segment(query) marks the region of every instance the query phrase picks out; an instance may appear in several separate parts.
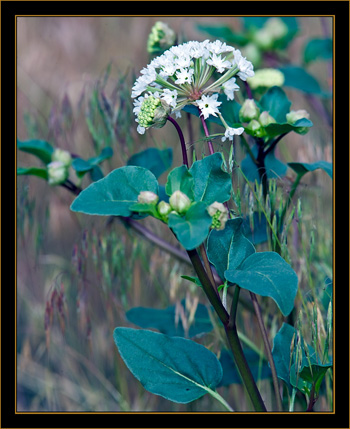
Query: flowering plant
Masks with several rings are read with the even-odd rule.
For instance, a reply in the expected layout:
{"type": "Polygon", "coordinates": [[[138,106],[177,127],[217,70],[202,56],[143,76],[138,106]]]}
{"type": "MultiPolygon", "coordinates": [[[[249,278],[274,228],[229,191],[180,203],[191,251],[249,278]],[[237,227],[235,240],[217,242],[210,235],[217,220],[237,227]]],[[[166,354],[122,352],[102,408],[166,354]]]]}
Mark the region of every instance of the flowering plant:
{"type": "MultiPolygon", "coordinates": [[[[311,164],[294,162],[286,165],[273,154],[278,144],[289,132],[305,135],[312,126],[309,113],[305,109],[290,110],[291,104],[283,90],[281,76],[270,69],[255,74],[253,64],[242,55],[241,51],[220,41],[188,42],[162,50],[175,37],[168,27],[157,23],[148,41],[149,52],[163,52],[144,67],[132,87],[131,95],[138,134],[145,134],[149,128],[158,129],[172,123],[179,139],[183,163],[169,170],[172,163],[172,148],[161,149],[149,148],[130,157],[125,165],[104,176],[99,164],[113,156],[111,148],[104,148],[94,157],[86,160],[41,141],[18,142],[18,148],[38,157],[44,166],[17,170],[19,175],[31,174],[46,180],[51,186],[62,186],[74,194],[75,198],[70,207],[73,212],[108,217],[110,224],[116,216],[126,225],[191,266],[196,276],[181,276],[199,287],[207,300],[210,311],[201,303],[189,315],[189,327],[184,316],[179,324],[177,310],[167,309],[172,318],[162,322],[165,314],[153,309],[137,308],[127,311],[127,319],[142,329],[116,327],[113,337],[123,361],[146,390],[178,403],[187,403],[209,394],[230,412],[233,408],[217,389],[230,383],[226,364],[235,371],[244,384],[254,411],[267,412],[265,400],[255,379],[252,363],[243,349],[236,322],[243,290],[250,296],[249,309],[255,314],[265,349],[264,369],[273,386],[274,397],[270,405],[272,410],[283,411],[284,405],[279,384],[282,379],[294,393],[298,390],[305,394],[310,410],[316,400],[324,374],[332,366],[326,350],[320,359],[316,348],[301,343],[300,332],[284,322],[276,335],[271,349],[258,298],[263,297],[278,307],[278,320],[292,318],[299,280],[288,255],[287,234],[296,210],[301,219],[301,205],[293,206],[293,197],[301,180],[306,173],[320,168],[332,177],[332,166],[322,160],[311,164]],[[189,145],[177,120],[183,111],[200,119],[210,155],[187,157],[189,145]],[[174,247],[140,223],[149,216],[168,230],[182,248],[174,247]],[[212,351],[192,339],[213,329],[213,322],[225,348],[212,351]],[[297,175],[287,196],[278,193],[276,178],[284,176],[288,167],[297,175]],[[240,190],[233,179],[236,173],[246,185],[250,198],[255,197],[257,208],[251,201],[242,210],[240,190]],[[234,150],[239,136],[245,156],[239,164],[234,150]],[[79,186],[88,172],[92,183],[82,190],[79,186]],[[263,88],[267,91],[260,97],[253,97],[253,90],[263,88]],[[209,126],[220,126],[220,133],[210,135],[209,126]],[[214,149],[213,140],[220,136],[219,150],[214,149]],[[164,185],[159,176],[168,171],[164,185]],[[262,242],[268,246],[261,251],[256,251],[262,242]],[[288,359],[292,365],[287,369],[282,363],[288,359]],[[76,185],[71,177],[74,172],[78,181],[76,185]],[[143,310],[151,317],[142,318],[143,310]],[[157,334],[147,328],[161,330],[157,334]]],[[[269,46],[267,34],[262,31],[260,45],[269,46]]],[[[276,27],[275,40],[285,35],[283,27],[276,27]]],[[[265,32],[273,30],[267,25],[265,32]]]]}

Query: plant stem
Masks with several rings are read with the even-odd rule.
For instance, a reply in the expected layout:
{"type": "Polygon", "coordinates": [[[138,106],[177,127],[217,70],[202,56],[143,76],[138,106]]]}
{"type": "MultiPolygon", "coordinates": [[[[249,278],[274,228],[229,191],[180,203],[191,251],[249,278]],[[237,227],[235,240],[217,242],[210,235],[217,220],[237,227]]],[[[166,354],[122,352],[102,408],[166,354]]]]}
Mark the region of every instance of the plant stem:
{"type": "Polygon", "coordinates": [[[188,168],[189,164],[188,161],[186,145],[184,137],[181,129],[175,119],[174,119],[170,116],[168,116],[167,120],[169,120],[175,127],[178,133],[181,145],[183,160],[183,164],[187,166],[188,168]]]}
{"type": "MultiPolygon", "coordinates": [[[[202,124],[206,137],[209,137],[209,132],[204,118],[200,111],[200,110],[198,107],[199,112],[199,116],[201,120],[202,124]]],[[[208,140],[208,146],[210,154],[212,155],[214,152],[213,146],[211,140],[208,140]]]]}
{"type": "Polygon", "coordinates": [[[276,369],[273,358],[269,342],[267,333],[262,316],[258,302],[255,294],[250,291],[250,294],[255,311],[261,333],[263,340],[268,360],[269,361],[271,370],[273,383],[274,387],[278,411],[283,411],[282,402],[280,395],[278,379],[276,369]]]}

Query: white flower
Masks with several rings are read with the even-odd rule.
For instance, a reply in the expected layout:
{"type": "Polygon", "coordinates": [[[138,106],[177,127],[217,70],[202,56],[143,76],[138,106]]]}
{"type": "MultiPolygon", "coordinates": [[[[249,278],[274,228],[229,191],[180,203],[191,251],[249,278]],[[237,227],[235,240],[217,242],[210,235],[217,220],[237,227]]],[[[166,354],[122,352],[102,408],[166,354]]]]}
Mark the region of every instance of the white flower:
{"type": "Polygon", "coordinates": [[[178,84],[191,83],[192,81],[192,77],[194,73],[194,70],[192,69],[180,69],[180,70],[176,72],[177,81],[176,79],[175,83],[178,84]]]}
{"type": "Polygon", "coordinates": [[[176,90],[172,90],[165,88],[167,89],[164,89],[163,93],[161,96],[161,98],[167,102],[170,106],[174,108],[176,107],[177,95],[178,95],[176,90]]]}
{"type": "Polygon", "coordinates": [[[250,77],[254,76],[253,64],[249,61],[244,58],[239,50],[236,50],[234,54],[234,61],[236,65],[239,69],[238,75],[241,79],[245,81],[248,77],[250,77]]]}
{"type": "Polygon", "coordinates": [[[141,191],[138,196],[138,202],[142,204],[154,204],[154,205],[158,203],[159,197],[158,195],[150,191],[141,191]]]}
{"type": "Polygon", "coordinates": [[[217,107],[221,105],[222,103],[217,101],[218,95],[219,94],[214,94],[210,96],[202,95],[201,100],[197,100],[197,104],[201,111],[202,116],[203,115],[204,119],[206,119],[211,115],[216,116],[219,111],[217,107]]]}
{"type": "Polygon", "coordinates": [[[215,67],[219,73],[221,73],[227,68],[233,67],[231,62],[226,60],[226,56],[225,58],[221,58],[221,55],[218,56],[214,53],[211,58],[207,59],[207,64],[215,67]]]}
{"type": "Polygon", "coordinates": [[[244,128],[242,127],[237,128],[227,127],[224,135],[222,138],[222,142],[223,142],[227,139],[229,139],[231,142],[233,139],[234,135],[240,135],[244,132],[244,128]]]}
{"type": "Polygon", "coordinates": [[[222,85],[223,90],[227,97],[227,100],[233,100],[234,98],[234,91],[238,91],[240,89],[239,85],[236,84],[236,78],[232,78],[230,79],[222,85]]]}

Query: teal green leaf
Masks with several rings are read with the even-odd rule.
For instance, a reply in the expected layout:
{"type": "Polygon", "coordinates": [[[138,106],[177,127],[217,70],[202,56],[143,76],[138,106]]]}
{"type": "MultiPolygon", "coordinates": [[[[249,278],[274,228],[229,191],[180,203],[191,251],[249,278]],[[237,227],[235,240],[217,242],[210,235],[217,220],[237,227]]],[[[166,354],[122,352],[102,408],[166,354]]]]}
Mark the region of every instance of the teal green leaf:
{"type": "Polygon", "coordinates": [[[295,162],[288,163],[288,166],[296,172],[297,174],[302,176],[308,172],[314,171],[317,169],[321,169],[325,171],[332,179],[333,177],[333,172],[332,163],[324,161],[319,161],[311,164],[307,163],[295,162]]]}
{"type": "Polygon", "coordinates": [[[145,215],[150,215],[158,219],[162,220],[162,218],[159,214],[158,212],[155,204],[140,203],[136,203],[132,205],[131,205],[129,209],[134,212],[139,213],[140,215],[147,214],[145,215]]]}
{"type": "Polygon", "coordinates": [[[282,326],[274,338],[273,343],[272,354],[274,361],[278,377],[284,381],[291,388],[290,379],[291,351],[291,344],[296,331],[294,327],[284,322],[282,326]]]}
{"type": "Polygon", "coordinates": [[[21,141],[17,140],[17,148],[22,151],[29,153],[35,156],[41,160],[45,164],[51,163],[52,152],[53,154],[54,149],[47,141],[41,140],[35,140],[21,141]]]}
{"type": "Polygon", "coordinates": [[[212,220],[206,209],[206,203],[198,202],[191,205],[191,206],[184,216],[172,213],[169,214],[168,221],[168,226],[172,229],[180,243],[188,250],[191,250],[197,247],[204,242],[208,235],[212,220]]]}
{"type": "Polygon", "coordinates": [[[284,75],[285,79],[284,86],[294,88],[308,94],[313,94],[325,97],[328,97],[332,94],[323,91],[315,77],[314,77],[303,68],[298,66],[285,66],[279,69],[284,75]]]}
{"type": "Polygon", "coordinates": [[[113,151],[111,147],[106,147],[101,151],[100,155],[87,159],[89,160],[84,160],[80,158],[73,159],[72,164],[73,169],[76,171],[78,177],[82,177],[88,172],[89,172],[92,180],[95,181],[99,180],[103,178],[103,174],[101,170],[98,165],[108,158],[112,157],[113,151]]]}
{"type": "Polygon", "coordinates": [[[163,150],[156,148],[149,148],[141,152],[135,154],[131,156],[127,162],[127,165],[140,166],[149,169],[154,175],[157,178],[168,169],[172,165],[173,157],[173,153],[172,148],[168,148],[163,150]]]}
{"type": "Polygon", "coordinates": [[[185,338],[168,336],[163,334],[146,330],[138,330],[130,328],[115,328],[114,333],[114,340],[121,356],[127,366],[134,376],[139,380],[146,390],[154,394],[159,395],[169,400],[180,403],[187,403],[199,398],[213,390],[220,383],[222,376],[222,369],[220,363],[214,354],[203,346],[185,338]]]}
{"type": "Polygon", "coordinates": [[[30,167],[26,168],[18,168],[17,171],[17,175],[33,175],[41,178],[46,180],[48,179],[48,175],[47,170],[43,168],[33,167],[30,167]]]}
{"type": "Polygon", "coordinates": [[[73,158],[72,165],[73,169],[78,173],[85,173],[89,171],[93,168],[89,161],[84,160],[80,158],[75,158],[74,160],[73,158]]]}
{"type": "Polygon", "coordinates": [[[286,122],[282,123],[274,123],[267,125],[269,126],[264,127],[264,129],[269,137],[273,137],[286,133],[293,131],[299,134],[305,134],[306,131],[305,128],[309,128],[313,126],[313,122],[306,118],[301,118],[293,124],[293,125],[286,122]]]}
{"type": "Polygon", "coordinates": [[[101,180],[93,183],[80,193],[73,202],[70,210],[92,215],[115,216],[130,216],[132,213],[130,207],[138,202],[138,196],[141,191],[150,191],[158,194],[158,182],[154,175],[148,170],[142,167],[126,166],[114,170],[101,180]]]}
{"type": "Polygon", "coordinates": [[[242,262],[249,256],[255,252],[255,249],[253,245],[243,234],[243,218],[236,218],[234,219],[229,219],[226,224],[224,230],[212,230],[209,235],[207,245],[207,251],[209,260],[215,267],[220,278],[224,280],[224,272],[229,269],[232,270],[237,269],[242,262]]]}
{"type": "Polygon", "coordinates": [[[332,39],[328,38],[322,39],[316,38],[308,41],[304,48],[304,62],[307,64],[313,61],[320,60],[327,60],[332,59],[333,53],[333,44],[332,39]]]}
{"type": "Polygon", "coordinates": [[[88,162],[93,165],[97,165],[113,156],[113,149],[110,147],[105,147],[98,156],[90,158],[89,158],[88,162]]]}
{"type": "Polygon", "coordinates": [[[266,111],[275,119],[277,123],[286,123],[286,115],[290,110],[291,102],[288,98],[283,90],[279,86],[275,86],[270,88],[262,97],[259,102],[262,109],[262,111],[266,111]]]}
{"type": "Polygon", "coordinates": [[[231,196],[232,184],[230,175],[222,169],[223,160],[220,153],[217,152],[213,154],[193,163],[189,171],[192,175],[194,179],[194,193],[195,201],[202,201],[209,205],[216,201],[222,203],[228,201],[231,196]]]}
{"type": "MultiPolygon", "coordinates": [[[[316,363],[310,365],[306,365],[301,368],[299,372],[299,378],[305,382],[315,386],[315,391],[317,397],[321,384],[326,374],[327,370],[333,367],[332,363],[322,364],[314,364],[316,363]]],[[[292,376],[292,370],[291,373],[292,376]]],[[[299,389],[299,384],[298,387],[299,389]]]]}
{"type": "Polygon", "coordinates": [[[191,174],[188,169],[184,164],[180,166],[175,168],[169,173],[165,187],[165,191],[170,197],[175,191],[179,190],[183,193],[188,196],[191,201],[195,200],[194,199],[194,180],[191,174]]]}
{"type": "MultiPolygon", "coordinates": [[[[177,312],[179,310],[175,304],[164,309],[158,309],[142,307],[135,307],[126,312],[126,318],[134,324],[142,328],[158,329],[162,333],[171,336],[190,337],[190,338],[203,333],[210,332],[213,328],[206,306],[202,304],[198,303],[193,320],[188,329],[183,326],[182,319],[177,312]]],[[[179,305],[186,319],[188,320],[190,315],[189,311],[186,307],[185,300],[183,300],[177,305],[179,305]]]]}
{"type": "Polygon", "coordinates": [[[248,256],[237,269],[225,271],[225,277],[229,282],[237,284],[242,288],[246,289],[258,295],[267,296],[273,299],[285,317],[293,310],[295,297],[297,292],[298,284],[298,277],[291,267],[280,255],[275,252],[259,252],[248,256]]]}

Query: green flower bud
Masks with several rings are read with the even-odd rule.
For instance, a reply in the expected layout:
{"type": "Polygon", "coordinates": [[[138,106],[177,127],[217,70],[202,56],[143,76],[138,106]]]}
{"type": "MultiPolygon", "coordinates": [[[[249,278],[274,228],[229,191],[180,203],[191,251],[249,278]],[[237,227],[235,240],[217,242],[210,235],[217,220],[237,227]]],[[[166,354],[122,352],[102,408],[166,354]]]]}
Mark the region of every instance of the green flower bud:
{"type": "Polygon", "coordinates": [[[254,120],[251,120],[245,129],[248,133],[256,137],[263,137],[267,134],[266,133],[264,129],[261,124],[257,120],[253,119],[254,120]]]}
{"type": "Polygon", "coordinates": [[[191,201],[188,197],[188,196],[181,192],[182,191],[176,190],[171,196],[169,200],[170,205],[172,209],[174,209],[177,213],[182,214],[186,213],[188,209],[189,209],[191,205],[191,201]]]}
{"type": "Polygon", "coordinates": [[[138,114],[138,121],[140,126],[146,128],[146,129],[152,127],[156,128],[160,128],[164,126],[167,120],[168,115],[171,111],[171,107],[164,101],[151,95],[144,100],[141,106],[140,112],[138,114]]]}
{"type": "Polygon", "coordinates": [[[62,163],[67,167],[71,166],[72,160],[70,153],[67,151],[58,148],[56,149],[55,149],[52,155],[52,161],[58,161],[62,163]]]}
{"type": "Polygon", "coordinates": [[[212,221],[211,228],[219,230],[223,230],[228,219],[228,211],[224,205],[224,204],[218,202],[214,202],[207,208],[208,214],[212,217],[212,221]]]}
{"type": "Polygon", "coordinates": [[[171,47],[175,43],[176,39],[176,34],[165,22],[158,21],[152,28],[147,41],[147,51],[152,54],[159,53],[171,47]]]}
{"type": "Polygon", "coordinates": [[[309,114],[306,110],[300,109],[302,110],[292,111],[291,111],[288,113],[286,115],[287,122],[293,125],[296,122],[300,119],[307,118],[305,119],[309,119],[309,114]]]}
{"type": "Polygon", "coordinates": [[[260,124],[264,127],[265,127],[272,123],[276,123],[276,121],[267,111],[263,111],[260,115],[258,120],[260,124]]]}
{"type": "Polygon", "coordinates": [[[157,204],[159,197],[158,195],[150,191],[142,191],[138,196],[138,202],[144,204],[157,204]]]}
{"type": "Polygon", "coordinates": [[[259,108],[258,107],[253,99],[249,99],[245,100],[239,112],[239,118],[241,122],[248,122],[253,119],[258,119],[260,112],[259,108]]]}
{"type": "Polygon", "coordinates": [[[65,182],[68,177],[69,173],[68,168],[65,164],[60,161],[53,161],[47,165],[48,173],[48,181],[49,185],[53,186],[55,185],[59,185],[65,182]]]}
{"type": "Polygon", "coordinates": [[[247,81],[251,88],[254,89],[261,87],[269,88],[275,86],[282,86],[285,80],[284,75],[281,71],[271,68],[261,69],[256,71],[253,77],[248,78],[247,81]]]}
{"type": "Polygon", "coordinates": [[[158,212],[164,221],[167,222],[168,220],[168,216],[172,210],[171,205],[164,201],[160,201],[157,207],[158,212]]]}

